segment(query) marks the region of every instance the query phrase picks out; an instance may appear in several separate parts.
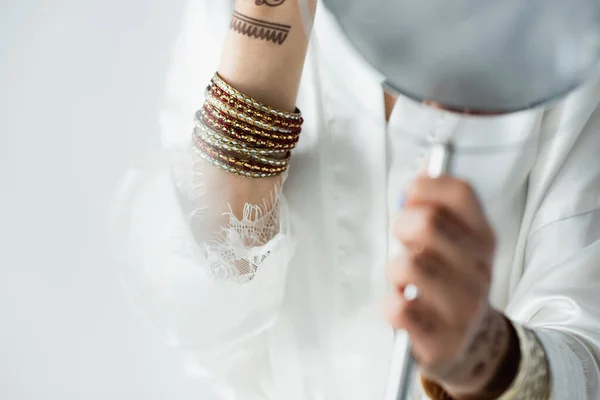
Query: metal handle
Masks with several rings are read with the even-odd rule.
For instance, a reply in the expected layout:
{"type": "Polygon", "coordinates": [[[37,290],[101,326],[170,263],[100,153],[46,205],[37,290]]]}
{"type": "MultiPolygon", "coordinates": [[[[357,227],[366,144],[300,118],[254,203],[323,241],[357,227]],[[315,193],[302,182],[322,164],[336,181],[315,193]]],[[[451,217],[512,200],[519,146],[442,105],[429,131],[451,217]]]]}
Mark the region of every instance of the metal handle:
{"type": "Polygon", "coordinates": [[[445,143],[436,143],[431,147],[428,161],[427,170],[428,176],[431,178],[437,178],[450,172],[450,167],[452,155],[452,144],[449,142],[445,143]]]}
{"type": "MultiPolygon", "coordinates": [[[[405,344],[401,336],[396,335],[389,380],[385,400],[410,400],[410,391],[416,364],[409,341],[405,344]]],[[[436,143],[431,147],[428,160],[427,171],[428,176],[432,178],[437,178],[450,172],[452,153],[452,144],[448,142],[436,143]]]]}

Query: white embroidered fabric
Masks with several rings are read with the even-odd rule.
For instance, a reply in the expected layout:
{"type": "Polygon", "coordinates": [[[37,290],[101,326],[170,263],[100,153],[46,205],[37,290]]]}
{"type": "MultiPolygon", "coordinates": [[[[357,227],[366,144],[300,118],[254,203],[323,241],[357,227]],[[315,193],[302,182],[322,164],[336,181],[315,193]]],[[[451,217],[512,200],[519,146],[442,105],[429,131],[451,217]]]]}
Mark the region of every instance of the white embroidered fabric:
{"type": "MultiPolygon", "coordinates": [[[[263,199],[261,204],[244,204],[241,218],[237,218],[227,199],[218,199],[223,196],[217,190],[207,194],[206,181],[207,169],[214,169],[191,150],[179,153],[174,159],[173,172],[176,187],[191,208],[190,219],[190,226],[196,237],[198,249],[189,254],[193,259],[199,255],[206,260],[201,268],[214,279],[239,282],[246,282],[252,279],[260,266],[270,254],[270,250],[265,250],[264,246],[279,233],[280,229],[284,228],[283,235],[287,224],[280,224],[280,202],[285,201],[281,198],[280,185],[275,186],[268,198],[263,199]],[[227,211],[221,213],[214,208],[223,206],[227,211]]],[[[225,194],[229,191],[221,186],[220,190],[225,194]]]]}
{"type": "Polygon", "coordinates": [[[254,366],[248,372],[248,378],[261,373],[255,366],[267,363],[258,360],[264,358],[264,348],[260,334],[273,325],[281,307],[288,265],[294,250],[294,240],[290,234],[287,203],[278,186],[258,204],[247,204],[235,213],[225,199],[233,187],[213,186],[206,174],[216,171],[188,151],[171,152],[167,163],[162,162],[150,168],[142,168],[124,183],[121,195],[128,200],[120,203],[120,220],[126,225],[120,228],[127,235],[117,239],[125,254],[125,266],[121,271],[123,285],[131,296],[133,305],[165,342],[189,353],[194,365],[190,369],[215,378],[214,383],[236,378],[244,365],[254,366]]]}

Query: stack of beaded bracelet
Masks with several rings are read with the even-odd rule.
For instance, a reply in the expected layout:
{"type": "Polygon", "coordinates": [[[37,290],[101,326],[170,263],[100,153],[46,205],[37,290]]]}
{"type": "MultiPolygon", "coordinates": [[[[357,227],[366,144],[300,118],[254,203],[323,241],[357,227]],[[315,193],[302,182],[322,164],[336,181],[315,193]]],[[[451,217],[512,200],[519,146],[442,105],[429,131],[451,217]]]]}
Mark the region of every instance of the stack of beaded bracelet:
{"type": "Polygon", "coordinates": [[[293,113],[275,110],[241,93],[222,80],[216,73],[206,90],[206,100],[202,108],[196,112],[192,144],[192,148],[206,161],[215,166],[228,172],[252,178],[260,178],[276,176],[287,170],[289,163],[291,150],[297,145],[301,131],[303,120],[299,110],[293,113]]]}

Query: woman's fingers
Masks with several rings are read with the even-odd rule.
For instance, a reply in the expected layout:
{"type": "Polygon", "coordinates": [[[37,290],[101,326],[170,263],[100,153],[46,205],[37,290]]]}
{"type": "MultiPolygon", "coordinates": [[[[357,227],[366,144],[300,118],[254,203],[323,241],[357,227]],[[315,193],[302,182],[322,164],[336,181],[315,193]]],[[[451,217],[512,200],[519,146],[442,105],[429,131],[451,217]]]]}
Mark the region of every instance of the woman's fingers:
{"type": "Polygon", "coordinates": [[[419,299],[428,302],[444,319],[460,325],[468,323],[477,311],[478,303],[471,300],[481,298],[482,293],[486,291],[487,287],[476,274],[468,274],[457,269],[446,266],[436,255],[418,254],[407,251],[389,263],[386,273],[388,281],[401,293],[408,284],[418,287],[419,299]]]}
{"type": "Polygon", "coordinates": [[[429,303],[425,299],[421,298],[411,301],[405,299],[401,291],[397,291],[388,295],[384,302],[384,313],[388,321],[396,330],[401,329],[407,331],[409,335],[432,335],[446,322],[439,312],[429,303]]]}
{"type": "Polygon", "coordinates": [[[476,238],[470,235],[448,211],[438,206],[431,205],[429,206],[414,206],[406,208],[397,218],[394,229],[394,234],[398,240],[404,244],[406,248],[418,254],[424,253],[429,256],[441,259],[448,267],[462,269],[469,268],[473,263],[469,261],[489,261],[490,253],[486,245],[476,238]]]}
{"type": "Polygon", "coordinates": [[[451,350],[453,347],[449,342],[451,338],[445,335],[446,340],[440,341],[440,334],[448,330],[448,322],[437,309],[424,298],[419,298],[413,301],[407,301],[400,292],[395,292],[388,295],[383,304],[384,315],[388,321],[395,330],[404,330],[413,339],[411,344],[415,355],[421,365],[436,365],[445,359],[452,356],[451,350]]]}
{"type": "Polygon", "coordinates": [[[406,200],[406,206],[417,205],[426,205],[436,207],[448,211],[449,215],[456,219],[463,229],[484,244],[489,248],[493,248],[495,243],[495,237],[492,229],[489,224],[475,193],[470,185],[463,181],[447,176],[434,179],[426,177],[419,177],[415,180],[407,191],[406,200]]]}
{"type": "Polygon", "coordinates": [[[429,371],[459,362],[465,342],[469,340],[472,331],[480,325],[481,310],[489,310],[488,294],[491,282],[491,268],[495,247],[494,234],[472,189],[464,182],[448,177],[433,179],[423,177],[416,180],[408,191],[405,206],[394,227],[394,234],[406,250],[388,265],[387,278],[395,289],[385,302],[385,314],[390,324],[397,329],[405,329],[410,336],[414,354],[429,371]],[[408,299],[404,297],[405,288],[415,288],[419,289],[417,299],[408,299]]]}

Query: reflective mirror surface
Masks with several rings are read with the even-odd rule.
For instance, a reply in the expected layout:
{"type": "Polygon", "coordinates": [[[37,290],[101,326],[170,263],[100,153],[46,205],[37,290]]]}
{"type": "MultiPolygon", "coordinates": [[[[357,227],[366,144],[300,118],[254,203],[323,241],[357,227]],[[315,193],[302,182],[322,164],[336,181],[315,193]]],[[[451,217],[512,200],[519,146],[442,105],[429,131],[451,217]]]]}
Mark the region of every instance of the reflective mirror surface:
{"type": "Polygon", "coordinates": [[[506,112],[529,108],[545,103],[566,93],[590,77],[596,71],[600,55],[600,2],[593,0],[507,0],[503,1],[481,0],[427,1],[389,0],[355,1],[351,0],[324,0],[327,6],[336,17],[341,27],[364,58],[388,78],[388,85],[400,93],[420,101],[432,101],[452,109],[492,112],[506,112]]]}

